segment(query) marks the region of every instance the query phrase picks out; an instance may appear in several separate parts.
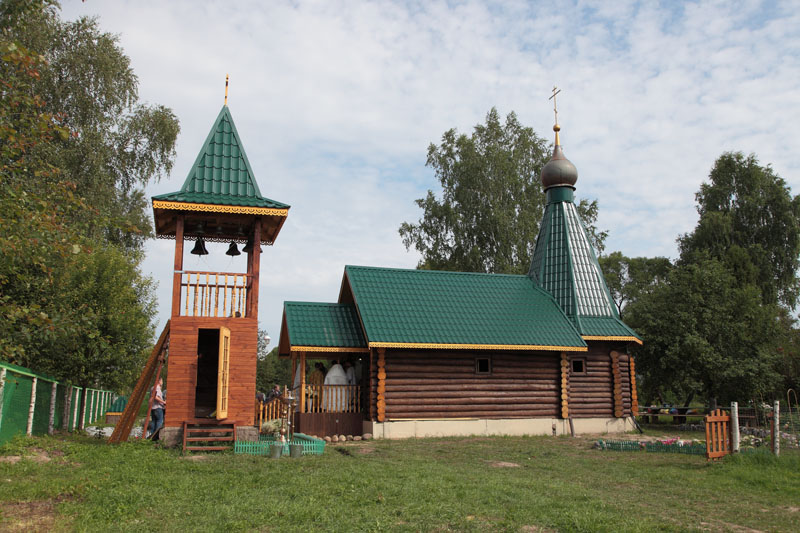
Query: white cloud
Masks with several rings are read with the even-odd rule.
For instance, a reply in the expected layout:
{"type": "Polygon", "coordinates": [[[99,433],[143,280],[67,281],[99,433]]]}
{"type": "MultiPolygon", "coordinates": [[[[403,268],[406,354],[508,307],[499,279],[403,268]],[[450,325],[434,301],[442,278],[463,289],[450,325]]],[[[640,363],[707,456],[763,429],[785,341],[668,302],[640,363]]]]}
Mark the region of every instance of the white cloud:
{"type": "MultiPolygon", "coordinates": [[[[282,300],[336,300],[344,263],[413,267],[418,258],[403,248],[396,230],[401,222],[419,218],[412,200],[437,187],[431,170],[424,167],[426,147],[452,126],[466,133],[495,105],[502,114],[515,110],[523,123],[550,139],[553,113],[547,98],[554,83],[560,86],[559,113],[566,153],[579,169],[578,196],[599,199],[601,228],[610,229],[609,248],[630,255],[675,255],[677,234],[691,230],[695,222],[694,194],[723,150],[754,152],[796,189],[800,183],[800,90],[800,17],[793,2],[700,2],[660,5],[644,2],[411,2],[262,2],[161,1],[80,2],[73,0],[64,3],[64,15],[99,14],[102,29],[117,33],[139,79],[142,99],[171,107],[182,121],[175,172],[169,180],[148,187],[149,194],[178,190],[222,103],[224,74],[231,73],[230,107],[264,195],[294,206],[275,247],[264,249],[260,319],[274,337],[278,336],[282,300]]],[[[159,282],[162,322],[169,309],[171,241],[152,242],[145,265],[159,282]]]]}

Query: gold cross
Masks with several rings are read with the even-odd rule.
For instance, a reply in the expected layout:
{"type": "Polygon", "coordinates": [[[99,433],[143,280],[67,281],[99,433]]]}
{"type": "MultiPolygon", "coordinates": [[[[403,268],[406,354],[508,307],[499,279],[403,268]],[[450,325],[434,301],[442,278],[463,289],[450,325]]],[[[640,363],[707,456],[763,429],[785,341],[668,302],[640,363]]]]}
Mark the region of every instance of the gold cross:
{"type": "Polygon", "coordinates": [[[552,99],[554,104],[555,124],[558,124],[557,112],[556,99],[556,95],[560,93],[562,91],[555,86],[554,86],[552,90],[553,94],[552,95],[549,99],[552,99]]]}

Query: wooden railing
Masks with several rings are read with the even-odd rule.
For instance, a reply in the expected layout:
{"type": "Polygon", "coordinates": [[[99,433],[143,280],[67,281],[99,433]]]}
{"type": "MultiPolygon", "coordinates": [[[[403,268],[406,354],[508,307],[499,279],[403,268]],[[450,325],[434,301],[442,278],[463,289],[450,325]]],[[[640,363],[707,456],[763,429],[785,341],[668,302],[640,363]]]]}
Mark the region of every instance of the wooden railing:
{"type": "Polygon", "coordinates": [[[247,317],[246,295],[251,282],[249,275],[238,273],[196,272],[187,271],[182,273],[181,282],[181,292],[184,300],[181,309],[181,316],[220,317],[247,317]]]}
{"type": "Polygon", "coordinates": [[[282,414],[282,403],[280,398],[275,398],[267,402],[257,402],[258,426],[260,429],[265,421],[277,419],[281,418],[282,414]]]}
{"type": "MultiPolygon", "coordinates": [[[[358,385],[313,385],[305,384],[306,399],[305,404],[305,412],[310,413],[324,413],[328,412],[345,413],[356,413],[361,412],[361,387],[358,385]]],[[[299,398],[300,391],[296,390],[299,398]]]]}

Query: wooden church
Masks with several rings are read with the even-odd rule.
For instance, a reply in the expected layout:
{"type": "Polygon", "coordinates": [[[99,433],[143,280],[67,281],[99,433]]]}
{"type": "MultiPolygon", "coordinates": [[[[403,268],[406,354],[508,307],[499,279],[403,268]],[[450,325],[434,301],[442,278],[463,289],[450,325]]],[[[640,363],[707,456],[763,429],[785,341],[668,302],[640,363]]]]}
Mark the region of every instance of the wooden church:
{"type": "Polygon", "coordinates": [[[642,343],[636,333],[620,320],[573,199],[578,170],[564,155],[556,122],[554,153],[540,174],[547,202],[528,275],[508,275],[352,266],[346,266],[337,303],[285,302],[279,342],[280,355],[292,358],[295,379],[292,387],[301,404],[295,417],[296,431],[317,435],[372,433],[377,438],[390,438],[482,434],[559,434],[581,432],[617,432],[629,430],[637,407],[634,360],[627,354],[630,343],[642,343]],[[355,371],[354,381],[342,386],[311,383],[306,373],[308,359],[325,359],[350,362],[355,371]]]}
{"type": "Polygon", "coordinates": [[[167,406],[161,440],[172,445],[187,435],[187,428],[203,433],[218,429],[228,431],[237,439],[255,439],[257,435],[255,407],[259,280],[261,245],[273,245],[288,214],[289,206],[262,196],[225,99],[226,103],[219,113],[181,189],[176,192],[154,196],[152,202],[157,237],[175,240],[171,317],[169,328],[169,356],[167,362],[167,406]],[[192,245],[191,255],[207,255],[206,242],[229,243],[227,254],[242,265],[238,272],[189,271],[184,269],[185,245],[192,245]]]}

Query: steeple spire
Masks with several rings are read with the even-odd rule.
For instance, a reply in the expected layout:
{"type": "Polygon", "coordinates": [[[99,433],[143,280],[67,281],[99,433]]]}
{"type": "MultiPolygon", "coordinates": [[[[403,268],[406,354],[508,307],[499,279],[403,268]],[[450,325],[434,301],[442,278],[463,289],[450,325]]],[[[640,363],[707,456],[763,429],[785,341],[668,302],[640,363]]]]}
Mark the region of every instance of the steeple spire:
{"type": "Polygon", "coordinates": [[[224,106],[227,106],[228,92],[229,76],[227,73],[226,76],[225,89],[224,106]]]}
{"type": "MultiPolygon", "coordinates": [[[[568,187],[574,190],[578,175],[576,167],[564,156],[559,133],[561,128],[558,122],[558,113],[556,103],[556,95],[562,91],[554,86],[552,91],[553,93],[549,99],[553,100],[555,120],[553,128],[555,135],[555,140],[554,151],[550,161],[544,166],[541,172],[541,179],[543,186],[546,191],[558,187],[568,187]]],[[[551,197],[548,191],[548,199],[551,197]]]]}

